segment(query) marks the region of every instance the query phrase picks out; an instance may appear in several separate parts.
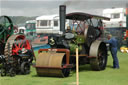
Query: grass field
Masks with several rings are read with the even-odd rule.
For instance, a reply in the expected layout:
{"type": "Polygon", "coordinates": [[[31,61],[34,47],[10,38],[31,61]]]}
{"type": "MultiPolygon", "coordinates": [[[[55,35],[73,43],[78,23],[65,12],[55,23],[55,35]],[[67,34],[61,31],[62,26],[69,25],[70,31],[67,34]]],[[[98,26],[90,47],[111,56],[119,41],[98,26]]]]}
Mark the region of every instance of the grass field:
{"type": "MultiPolygon", "coordinates": [[[[111,55],[109,56],[108,57],[108,61],[106,70],[102,71],[92,71],[89,65],[82,66],[81,65],[79,74],[80,80],[80,85],[128,85],[128,54],[124,53],[122,53],[118,52],[118,56],[120,64],[120,69],[113,69],[112,66],[112,59],[111,55]]],[[[17,75],[14,77],[0,77],[0,85],[75,85],[75,79],[76,81],[75,76],[76,76],[74,71],[72,71],[69,77],[65,78],[49,77],[38,77],[36,74],[36,72],[34,68],[32,66],[31,71],[32,72],[28,75],[17,75]]]]}

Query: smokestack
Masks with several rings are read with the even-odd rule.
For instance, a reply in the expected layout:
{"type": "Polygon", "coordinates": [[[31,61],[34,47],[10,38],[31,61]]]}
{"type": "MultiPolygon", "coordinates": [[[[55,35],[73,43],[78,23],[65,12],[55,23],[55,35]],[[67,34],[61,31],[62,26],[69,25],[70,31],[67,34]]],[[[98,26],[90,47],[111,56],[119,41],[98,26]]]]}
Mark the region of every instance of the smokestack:
{"type": "Polygon", "coordinates": [[[66,6],[64,5],[60,5],[59,7],[59,11],[60,23],[60,31],[64,33],[65,33],[65,24],[66,12],[66,6]]]}

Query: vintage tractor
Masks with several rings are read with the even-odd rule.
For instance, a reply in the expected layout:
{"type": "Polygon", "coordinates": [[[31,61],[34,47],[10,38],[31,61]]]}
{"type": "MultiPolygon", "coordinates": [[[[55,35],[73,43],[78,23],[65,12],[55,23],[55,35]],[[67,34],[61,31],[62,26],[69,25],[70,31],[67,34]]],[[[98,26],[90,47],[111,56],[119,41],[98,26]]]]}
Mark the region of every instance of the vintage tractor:
{"type": "Polygon", "coordinates": [[[24,35],[15,34],[14,36],[13,31],[14,31],[13,27],[13,24],[11,20],[8,16],[0,16],[0,64],[1,76],[5,76],[6,74],[10,74],[8,75],[13,76],[18,73],[26,74],[30,72],[30,64],[32,63],[33,57],[33,51],[31,45],[28,40],[27,41],[24,35]]]}
{"type": "Polygon", "coordinates": [[[36,66],[37,74],[40,76],[54,76],[65,77],[69,76],[71,67],[75,67],[76,60],[75,59],[75,49],[78,48],[79,50],[79,65],[88,64],[90,64],[93,70],[99,70],[97,71],[103,70],[106,68],[107,58],[107,51],[106,42],[105,44],[102,40],[101,42],[103,29],[102,26],[102,20],[110,20],[110,19],[105,17],[94,15],[89,14],[85,13],[77,12],[66,14],[66,6],[62,5],[61,7],[60,5],[60,28],[62,33],[59,34],[61,35],[49,35],[48,38],[49,38],[48,43],[51,47],[51,49],[41,49],[37,52],[39,53],[37,57],[36,58],[36,63],[35,68],[36,66]],[[65,28],[65,19],[70,19],[70,22],[72,19],[72,28],[69,26],[66,31],[65,28]],[[76,25],[78,26],[75,26],[76,25]],[[43,52],[44,51],[46,52],[43,52]]]}

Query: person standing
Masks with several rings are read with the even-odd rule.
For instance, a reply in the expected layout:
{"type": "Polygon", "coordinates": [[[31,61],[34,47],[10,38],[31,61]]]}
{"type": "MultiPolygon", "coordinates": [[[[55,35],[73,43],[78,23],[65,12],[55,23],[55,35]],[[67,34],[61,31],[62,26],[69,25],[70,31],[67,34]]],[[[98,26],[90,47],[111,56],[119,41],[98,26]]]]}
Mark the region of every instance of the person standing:
{"type": "Polygon", "coordinates": [[[112,36],[110,33],[107,37],[108,39],[107,43],[109,43],[111,53],[113,60],[113,68],[118,69],[119,69],[119,63],[117,55],[117,46],[118,44],[117,39],[116,39],[113,37],[112,36]]]}

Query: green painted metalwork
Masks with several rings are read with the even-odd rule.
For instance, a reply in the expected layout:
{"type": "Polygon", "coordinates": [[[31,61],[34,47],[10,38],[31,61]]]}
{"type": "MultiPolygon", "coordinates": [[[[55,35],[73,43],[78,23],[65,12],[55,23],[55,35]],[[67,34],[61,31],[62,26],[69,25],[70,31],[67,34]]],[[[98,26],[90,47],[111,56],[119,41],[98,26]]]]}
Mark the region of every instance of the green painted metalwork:
{"type": "Polygon", "coordinates": [[[76,49],[77,47],[80,52],[82,50],[82,46],[81,45],[79,46],[76,44],[71,43],[69,44],[70,48],[70,52],[72,53],[76,53],[76,49]]]}
{"type": "Polygon", "coordinates": [[[85,43],[85,39],[84,35],[77,35],[76,40],[77,44],[81,44],[85,43]]]}
{"type": "Polygon", "coordinates": [[[10,35],[11,36],[13,33],[13,24],[10,18],[6,16],[0,16],[0,41],[4,43],[6,43],[6,42],[10,35]]]}

